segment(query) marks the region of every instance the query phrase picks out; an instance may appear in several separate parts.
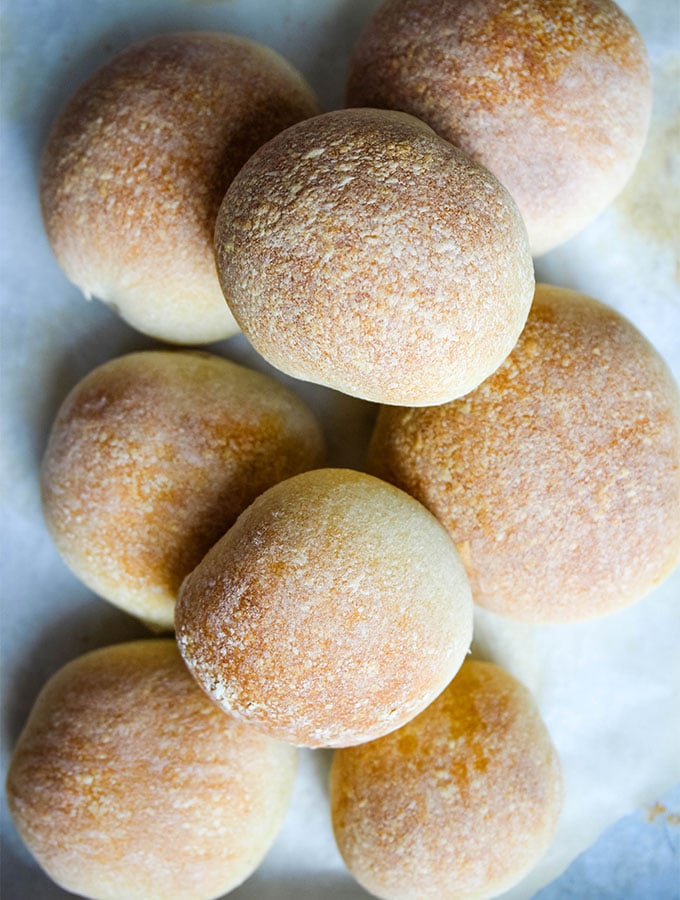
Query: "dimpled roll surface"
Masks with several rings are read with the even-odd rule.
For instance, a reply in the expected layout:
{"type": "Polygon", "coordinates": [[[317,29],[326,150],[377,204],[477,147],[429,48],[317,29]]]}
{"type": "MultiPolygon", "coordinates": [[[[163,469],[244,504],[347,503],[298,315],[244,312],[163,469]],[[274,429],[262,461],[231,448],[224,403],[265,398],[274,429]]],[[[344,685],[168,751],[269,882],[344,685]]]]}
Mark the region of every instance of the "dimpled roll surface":
{"type": "Polygon", "coordinates": [[[396,732],[364,745],[336,751],[331,770],[331,810],[336,842],[350,871],[369,892],[385,900],[485,900],[509,889],[533,868],[550,845],[562,805],[562,780],[559,760],[533,698],[525,688],[504,670],[490,663],[467,660],[446,690],[420,715],[396,732]]]}
{"type": "Polygon", "coordinates": [[[42,161],[40,188],[43,216],[50,244],[62,269],[87,297],[95,296],[111,305],[134,328],[160,339],[183,344],[208,343],[228,336],[239,330],[223,300],[214,267],[213,236],[215,217],[228,184],[254,150],[288,125],[319,112],[316,100],[300,74],[272,49],[237,36],[215,33],[164,34],[132,47],[115,57],[82,86],[60,114],[49,137],[42,161]]]}
{"type": "Polygon", "coordinates": [[[283,821],[294,781],[296,750],[248,729],[212,704],[188,673],[173,640],[148,640],[113,646],[91,652],[67,664],[44,686],[16,746],[7,778],[7,798],[18,832],[45,872],[65,890],[96,900],[210,900],[236,887],[254,871],[273,841],[283,821]]]}
{"type": "Polygon", "coordinates": [[[510,352],[526,320],[533,290],[533,270],[524,226],[512,199],[494,177],[410,115],[367,109],[334,111],[289,128],[255,153],[232,183],[219,212],[216,229],[216,258],[221,285],[233,313],[251,343],[269,362],[290,375],[369,400],[416,406],[443,402],[466,393],[488,376],[510,352]]]}
{"type": "Polygon", "coordinates": [[[370,476],[349,470],[321,469],[291,478],[268,490],[251,505],[185,581],[178,600],[176,620],[178,644],[188,666],[207,693],[227,711],[270,736],[304,746],[346,746],[385,734],[412,718],[443,690],[460,666],[471,641],[472,605],[465,574],[451,541],[434,517],[408,495],[370,476]]]}
{"type": "Polygon", "coordinates": [[[48,529],[63,559],[78,578],[103,597],[158,628],[172,628],[176,595],[182,580],[256,496],[276,482],[322,463],[324,456],[323,436],[313,414],[297,396],[269,377],[210,354],[196,351],[147,351],[119,357],[93,370],[68,394],[53,425],[41,469],[43,511],[48,529]]]}
{"type": "Polygon", "coordinates": [[[669,369],[654,349],[629,321],[599,301],[565,289],[539,284],[527,325],[514,351],[494,375],[466,397],[441,407],[422,410],[384,408],[380,413],[370,447],[370,470],[417,497],[440,519],[458,547],[477,603],[499,613],[534,622],[576,621],[601,616],[639,600],[669,575],[680,559],[680,398],[669,369]]]}
{"type": "Polygon", "coordinates": [[[643,41],[629,18],[609,0],[387,0],[367,25],[355,49],[348,86],[348,105],[399,109],[417,116],[492,171],[514,196],[525,221],[534,255],[539,255],[567,240],[610,204],[629,179],[642,151],[650,119],[652,96],[649,63],[643,41]]]}

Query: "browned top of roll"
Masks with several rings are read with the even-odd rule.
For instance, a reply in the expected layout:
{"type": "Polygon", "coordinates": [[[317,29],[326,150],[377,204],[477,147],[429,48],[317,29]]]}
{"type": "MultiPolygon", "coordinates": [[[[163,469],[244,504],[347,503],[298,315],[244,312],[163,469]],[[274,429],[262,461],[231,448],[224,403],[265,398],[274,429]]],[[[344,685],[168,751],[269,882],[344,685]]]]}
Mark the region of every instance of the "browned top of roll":
{"type": "Polygon", "coordinates": [[[7,796],[14,821],[25,843],[48,874],[68,891],[103,900],[207,900],[221,895],[245,879],[264,855],[282,822],[295,772],[295,751],[242,726],[216,707],[197,686],[182,662],[174,641],[152,639],[96,650],[68,664],[53,677],[40,694],[14,752],[7,783],[7,796]]]}
{"type": "Polygon", "coordinates": [[[390,0],[386,1],[368,24],[355,49],[348,86],[348,104],[399,109],[420,117],[439,133],[489,168],[509,189],[524,216],[534,254],[542,253],[572,236],[612,201],[627,181],[642,151],[651,113],[651,79],[645,46],[633,23],[612,0],[390,0]]]}
{"type": "Polygon", "coordinates": [[[533,290],[533,272],[524,227],[513,201],[494,177],[410,115],[365,109],[330,112],[289,128],[255,153],[232,183],[220,211],[216,228],[216,255],[221,284],[236,319],[259,352],[284,372],[370,400],[417,405],[441,402],[469,391],[496,368],[512,347],[525,321],[533,290]]]}
{"type": "Polygon", "coordinates": [[[224,302],[214,270],[213,235],[216,214],[229,182],[256,148],[292,123],[319,112],[315,97],[298,72],[271,49],[240,37],[214,33],[181,33],[160,36],[126,50],[98,71],[76,94],[57,119],[45,149],[41,173],[41,200],[48,237],[64,272],[89,296],[94,295],[114,305],[134,327],[160,338],[183,343],[209,342],[232,334],[237,328],[224,302]]]}
{"type": "Polygon", "coordinates": [[[513,353],[495,374],[467,397],[441,407],[422,410],[382,409],[371,446],[371,469],[421,500],[444,524],[459,549],[477,602],[497,612],[532,621],[565,621],[596,617],[634,602],[658,584],[676,565],[680,556],[680,401],[671,374],[654,349],[625,318],[597,301],[563,289],[539,284],[527,325],[513,353]]]}
{"type": "Polygon", "coordinates": [[[509,674],[493,664],[467,660],[447,689],[422,713],[398,731],[365,745],[336,751],[331,771],[331,803],[333,826],[338,846],[352,874],[374,895],[389,900],[484,900],[512,887],[538,862],[552,840],[562,803],[562,781],[559,761],[534,701],[528,691],[509,674]]]}
{"type": "Polygon", "coordinates": [[[320,469],[283,481],[260,496],[184,582],[177,604],[176,622],[179,647],[194,675],[214,700],[240,719],[273,736],[304,746],[338,746],[356,743],[393,730],[417,713],[442,690],[459,667],[472,639],[472,602],[462,566],[446,532],[425,508],[401,491],[370,476],[349,470],[320,469]]]}
{"type": "Polygon", "coordinates": [[[54,422],[42,466],[43,508],[48,528],[64,560],[85,583],[109,600],[160,627],[172,627],[175,596],[183,579],[259,493],[282,479],[323,463],[323,437],[314,416],[302,401],[274,379],[208,353],[153,351],[126,355],[100,366],[83,379],[66,398],[54,422]]]}

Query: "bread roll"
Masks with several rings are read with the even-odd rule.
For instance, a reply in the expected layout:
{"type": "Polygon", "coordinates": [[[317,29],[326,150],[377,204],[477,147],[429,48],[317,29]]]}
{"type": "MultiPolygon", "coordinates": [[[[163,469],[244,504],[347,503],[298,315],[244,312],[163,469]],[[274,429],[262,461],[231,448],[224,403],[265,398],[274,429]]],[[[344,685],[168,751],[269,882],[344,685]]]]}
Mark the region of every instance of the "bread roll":
{"type": "Polygon", "coordinates": [[[526,319],[533,290],[533,271],[523,225],[513,202],[495,178],[410,116],[372,110],[335,111],[293,126],[256,152],[234,180],[221,206],[216,225],[217,266],[223,290],[237,321],[258,352],[286,373],[368,400],[417,406],[444,402],[469,391],[496,368],[512,348],[526,319]]]}
{"type": "Polygon", "coordinates": [[[399,109],[420,117],[440,134],[492,171],[510,191],[525,220],[533,253],[539,255],[567,240],[610,204],[627,182],[643,150],[651,112],[651,78],[645,46],[630,19],[610,0],[412,0],[387,0],[367,25],[355,49],[347,91],[348,105],[399,109]]]}
{"type": "Polygon", "coordinates": [[[466,661],[452,683],[425,711],[398,731],[362,746],[337,751],[332,764],[330,785],[333,828],[338,846],[351,873],[372,894],[386,900],[479,900],[496,896],[514,885],[539,861],[552,840],[562,804],[562,782],[559,761],[531,694],[504,670],[488,662],[466,661]]]}
{"type": "Polygon", "coordinates": [[[283,821],[294,779],[296,750],[246,728],[222,712],[200,691],[184,666],[173,640],[148,640],[113,646],[92,652],[66,665],[51,679],[40,694],[14,752],[7,780],[7,796],[13,820],[24,842],[46,873],[65,890],[98,900],[211,900],[234,888],[253,872],[273,841],[283,821]]]}
{"type": "Polygon", "coordinates": [[[181,582],[256,496],[281,479],[323,463],[323,439],[314,416],[298,397],[270,378],[205,352],[149,351],[116,358],[91,372],[67,396],[53,425],[41,470],[43,509],[48,529],[64,561],[83,582],[104,598],[159,628],[172,628],[175,598],[181,582]]]}
{"type": "Polygon", "coordinates": [[[274,51],[246,39],[226,34],[183,33],[162,35],[128,49],[100,69],[74,96],[57,120],[48,140],[42,163],[40,191],[45,227],[57,260],[67,275],[88,297],[95,296],[110,304],[132,327],[160,339],[185,344],[203,343],[225,338],[238,329],[225,304],[216,278],[213,254],[213,233],[216,214],[229,182],[255,149],[287,126],[318,112],[317,101],[299,73],[274,51]]]}
{"type": "Polygon", "coordinates": [[[379,416],[370,447],[371,470],[415,496],[439,518],[456,544],[468,574],[476,602],[498,613],[533,622],[567,622],[601,616],[639,600],[666,577],[680,560],[680,402],[677,388],[663,360],[630,322],[603,304],[572,291],[539,284],[527,325],[512,354],[493,376],[467,397],[437,408],[418,410],[384,408],[379,416]]]}
{"type": "Polygon", "coordinates": [[[472,603],[462,566],[446,533],[425,508],[402,492],[370,476],[349,470],[325,469],[302,474],[274,486],[255,501],[184,582],[178,601],[176,622],[179,647],[191,671],[210,696],[228,712],[268,735],[305,746],[339,746],[353,744],[387,733],[412,718],[442,690],[459,667],[472,639],[472,603]]]}

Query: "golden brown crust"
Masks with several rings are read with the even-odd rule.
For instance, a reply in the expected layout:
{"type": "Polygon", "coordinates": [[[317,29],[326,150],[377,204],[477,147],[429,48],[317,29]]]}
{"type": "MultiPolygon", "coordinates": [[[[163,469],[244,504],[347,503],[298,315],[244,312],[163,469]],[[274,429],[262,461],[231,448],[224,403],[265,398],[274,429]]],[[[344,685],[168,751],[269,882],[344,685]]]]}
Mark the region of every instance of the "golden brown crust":
{"type": "Polygon", "coordinates": [[[533,253],[540,254],[571,237],[613,200],[630,177],[643,148],[651,111],[651,78],[644,43],[629,18],[609,0],[427,0],[387,0],[369,23],[355,48],[348,88],[348,105],[398,109],[419,116],[439,133],[491,170],[511,192],[525,220],[533,253]]]}
{"type": "Polygon", "coordinates": [[[206,343],[232,334],[238,329],[224,302],[214,270],[213,233],[216,214],[229,182],[255,149],[284,128],[319,111],[316,100],[300,75],[274,51],[246,39],[224,34],[186,33],[163,35],[127,50],[109,63],[78,91],[55,123],[42,161],[41,196],[45,226],[56,257],[70,279],[86,293],[112,304],[129,323],[147,334],[179,343],[206,343]]]}
{"type": "Polygon", "coordinates": [[[507,890],[535,865],[551,843],[562,803],[562,782],[559,761],[531,694],[506,672],[491,663],[466,661],[450,685],[425,711],[398,731],[362,746],[336,751],[331,770],[331,810],[336,841],[350,871],[369,892],[388,900],[482,900],[507,890]]]}
{"type": "Polygon", "coordinates": [[[119,357],[94,370],[75,387],[62,406],[54,423],[42,467],[43,508],[48,528],[64,560],[79,578],[103,597],[157,626],[172,628],[175,597],[182,580],[258,494],[276,482],[323,463],[323,438],[314,416],[300,399],[274,380],[208,353],[153,351],[119,357]]]}
{"type": "Polygon", "coordinates": [[[243,727],[212,704],[188,674],[173,640],[149,640],[109,647],[84,655],[61,669],[42,690],[15,750],[7,779],[7,795],[14,822],[26,845],[50,877],[67,890],[100,900],[210,900],[237,886],[255,869],[281,826],[295,775],[295,750],[243,727]]]}
{"type": "Polygon", "coordinates": [[[468,392],[500,364],[515,343],[528,313],[533,287],[533,271],[522,223],[512,200],[496,179],[411,116],[375,110],[344,110],[322,115],[292,127],[259,150],[242,169],[225,196],[216,225],[216,257],[221,284],[236,319],[258,351],[281,371],[373,401],[419,405],[442,402],[468,392]]]}
{"type": "Polygon", "coordinates": [[[472,605],[464,573],[451,542],[433,516],[406,494],[367,475],[347,470],[324,469],[293,477],[269,490],[254,502],[183,584],[177,607],[177,636],[181,652],[198,681],[216,702],[249,724],[272,736],[305,746],[339,746],[357,743],[395,729],[422,709],[443,689],[460,665],[471,641],[472,605]]]}
{"type": "Polygon", "coordinates": [[[477,602],[497,612],[530,621],[573,621],[603,615],[638,600],[670,573],[680,559],[680,401],[671,374],[654,349],[626,319],[597,301],[561,288],[539,285],[527,325],[513,353],[492,377],[466,397],[445,406],[423,410],[382,409],[371,444],[371,470],[415,496],[441,520],[458,547],[477,602]]]}

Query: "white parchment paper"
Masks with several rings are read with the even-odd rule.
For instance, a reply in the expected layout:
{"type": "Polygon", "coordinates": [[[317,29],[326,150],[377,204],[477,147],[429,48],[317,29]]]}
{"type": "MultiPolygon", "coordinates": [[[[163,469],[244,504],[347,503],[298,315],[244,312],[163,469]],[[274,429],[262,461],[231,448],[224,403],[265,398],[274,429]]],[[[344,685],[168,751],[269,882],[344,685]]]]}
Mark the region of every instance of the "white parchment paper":
{"type": "MultiPolygon", "coordinates": [[[[328,109],[341,106],[349,51],[377,0],[233,0],[229,2],[140,0],[5,0],[1,10],[2,64],[0,297],[2,305],[2,622],[2,764],[5,772],[11,750],[40,686],[65,662],[88,649],[147,634],[139,624],[94,596],[67,572],[48,539],[40,516],[37,471],[50,423],[67,391],[91,368],[120,353],[158,345],[134,333],[99,302],[86,303],[60,272],[49,251],[40,220],[36,183],[37,159],[54,115],[83,79],[130,42],[167,30],[218,29],[245,34],[277,48],[304,72],[328,109]]],[[[654,798],[680,780],[680,571],[638,605],[601,621],[569,626],[529,626],[478,613],[474,651],[507,667],[534,692],[561,756],[566,778],[566,804],[554,845],[542,863],[509,897],[526,899],[555,876],[613,820],[654,798]]],[[[655,115],[646,152],[630,185],[612,207],[578,237],[537,262],[537,278],[581,290],[620,309],[649,337],[680,379],[680,99],[680,42],[677,4],[672,0],[627,0],[623,4],[648,44],[655,77],[655,115]]],[[[326,780],[330,752],[302,752],[298,781],[285,828],[258,873],[231,896],[283,900],[326,897],[347,900],[367,896],[347,875],[331,838],[326,780]]],[[[332,464],[361,467],[376,408],[323,389],[297,383],[293,386],[319,410],[330,443],[332,464]]],[[[3,896],[8,900],[67,896],[41,873],[16,836],[3,803],[3,896]]],[[[273,371],[238,337],[210,349],[267,372],[273,371]]]]}

